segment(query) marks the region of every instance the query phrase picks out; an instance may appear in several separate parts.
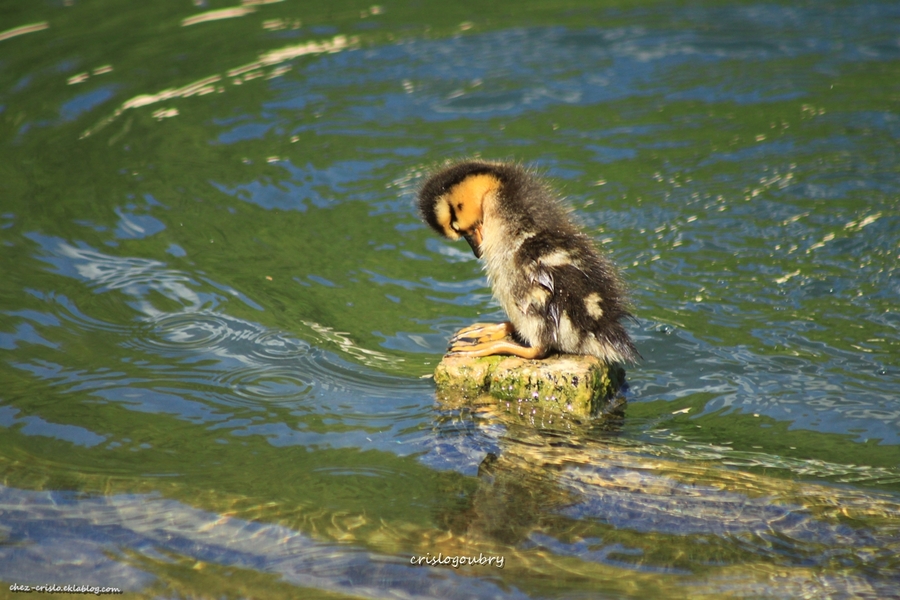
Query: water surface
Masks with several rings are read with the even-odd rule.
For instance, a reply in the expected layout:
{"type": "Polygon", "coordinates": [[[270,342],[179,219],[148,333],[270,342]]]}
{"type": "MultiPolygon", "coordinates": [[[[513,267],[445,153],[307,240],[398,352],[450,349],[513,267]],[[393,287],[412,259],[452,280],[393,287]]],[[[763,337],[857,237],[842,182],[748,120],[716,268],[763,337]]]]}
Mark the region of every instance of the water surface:
{"type": "Polygon", "coordinates": [[[147,6],[100,0],[10,6],[0,17],[0,582],[116,586],[135,597],[432,597],[436,598],[891,597],[900,589],[900,161],[900,8],[892,3],[499,2],[487,7],[333,3],[326,10],[291,1],[234,5],[158,1],[147,6]],[[470,322],[503,318],[468,248],[435,237],[414,214],[414,190],[434,164],[465,156],[517,160],[537,168],[563,193],[590,235],[623,268],[638,319],[628,326],[644,359],[629,369],[625,412],[582,423],[516,416],[496,407],[437,404],[430,375],[453,331],[470,322]],[[504,566],[412,566],[412,556],[503,556],[504,566]]]}

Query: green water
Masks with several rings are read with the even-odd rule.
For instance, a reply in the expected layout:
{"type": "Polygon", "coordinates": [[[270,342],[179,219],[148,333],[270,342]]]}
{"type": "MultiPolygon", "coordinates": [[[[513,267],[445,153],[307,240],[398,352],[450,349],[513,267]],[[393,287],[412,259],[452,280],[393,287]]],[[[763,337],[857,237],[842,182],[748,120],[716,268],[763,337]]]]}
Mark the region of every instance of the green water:
{"type": "Polygon", "coordinates": [[[75,1],[0,4],[0,583],[0,598],[13,583],[118,586],[131,598],[341,597],[889,597],[900,589],[900,233],[900,162],[900,10],[891,3],[613,2],[383,3],[145,3],[75,1]],[[471,322],[504,318],[468,248],[436,238],[416,216],[412,199],[424,173],[446,159],[474,155],[533,164],[569,199],[578,220],[624,271],[638,320],[629,326],[644,360],[628,369],[625,414],[562,425],[523,421],[497,408],[437,405],[429,376],[455,330],[471,322]],[[439,555],[504,557],[504,566],[411,566],[410,557],[439,555]]]}

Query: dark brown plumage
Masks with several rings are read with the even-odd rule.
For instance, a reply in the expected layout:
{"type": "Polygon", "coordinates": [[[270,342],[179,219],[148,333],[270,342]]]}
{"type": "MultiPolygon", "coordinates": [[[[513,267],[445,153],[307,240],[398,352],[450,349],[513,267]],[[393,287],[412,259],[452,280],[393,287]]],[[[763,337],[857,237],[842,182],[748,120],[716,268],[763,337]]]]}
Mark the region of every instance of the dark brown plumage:
{"type": "Polygon", "coordinates": [[[423,219],[437,232],[451,239],[465,238],[476,255],[484,260],[484,266],[495,297],[507,313],[510,322],[497,325],[477,324],[456,335],[451,342],[451,351],[475,355],[512,354],[528,358],[540,358],[551,352],[594,355],[608,362],[634,361],[638,354],[621,321],[630,316],[622,283],[614,266],[597,251],[591,239],[576,227],[555,195],[540,179],[519,165],[472,160],[452,164],[433,174],[419,192],[419,206],[423,219]],[[524,344],[508,339],[510,334],[524,344]]]}

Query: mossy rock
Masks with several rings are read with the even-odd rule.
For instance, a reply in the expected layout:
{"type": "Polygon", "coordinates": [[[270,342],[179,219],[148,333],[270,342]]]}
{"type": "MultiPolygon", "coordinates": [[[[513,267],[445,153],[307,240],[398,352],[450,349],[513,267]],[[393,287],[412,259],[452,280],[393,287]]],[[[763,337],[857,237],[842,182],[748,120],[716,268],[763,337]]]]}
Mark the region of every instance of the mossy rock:
{"type": "Polygon", "coordinates": [[[620,401],[612,401],[625,380],[625,371],[618,365],[610,366],[593,356],[560,355],[540,360],[529,360],[511,356],[469,357],[462,354],[447,354],[437,366],[434,375],[440,401],[474,400],[488,395],[521,413],[538,410],[571,415],[581,418],[591,418],[620,401]]]}

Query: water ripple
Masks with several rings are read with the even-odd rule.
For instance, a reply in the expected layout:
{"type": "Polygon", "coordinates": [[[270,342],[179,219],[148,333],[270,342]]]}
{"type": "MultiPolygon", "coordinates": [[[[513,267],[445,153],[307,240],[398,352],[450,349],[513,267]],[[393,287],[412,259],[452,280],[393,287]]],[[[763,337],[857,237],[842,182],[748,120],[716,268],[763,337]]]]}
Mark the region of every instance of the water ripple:
{"type": "Polygon", "coordinates": [[[261,332],[258,328],[248,328],[249,323],[222,314],[209,311],[197,311],[161,315],[149,321],[144,328],[144,335],[134,337],[135,346],[143,346],[168,355],[172,354],[193,355],[198,350],[211,350],[224,345],[230,340],[252,339],[261,332]]]}
{"type": "Polygon", "coordinates": [[[218,383],[226,387],[233,393],[241,397],[256,401],[277,401],[294,403],[304,398],[310,392],[313,387],[312,381],[304,378],[302,373],[294,367],[288,366],[276,367],[266,365],[262,366],[242,368],[227,372],[213,379],[218,383]]]}

